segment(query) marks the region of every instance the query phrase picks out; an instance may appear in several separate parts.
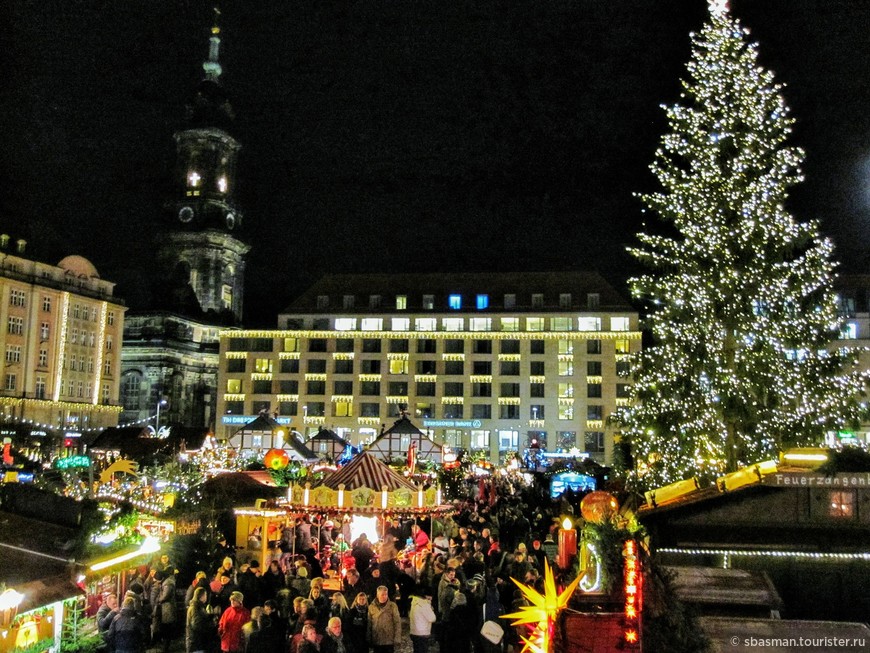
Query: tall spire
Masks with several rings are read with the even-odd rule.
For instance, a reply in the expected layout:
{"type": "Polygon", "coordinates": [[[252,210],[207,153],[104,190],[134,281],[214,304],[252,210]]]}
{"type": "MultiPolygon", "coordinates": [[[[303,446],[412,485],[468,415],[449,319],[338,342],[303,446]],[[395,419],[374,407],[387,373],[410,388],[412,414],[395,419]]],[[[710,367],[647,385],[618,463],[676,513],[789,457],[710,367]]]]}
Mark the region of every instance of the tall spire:
{"type": "Polygon", "coordinates": [[[214,23],[211,29],[211,36],[209,40],[209,53],[208,60],[203,63],[203,68],[206,74],[206,79],[217,83],[222,72],[221,66],[219,62],[220,29],[218,22],[221,13],[218,7],[214,7],[214,23]]]}

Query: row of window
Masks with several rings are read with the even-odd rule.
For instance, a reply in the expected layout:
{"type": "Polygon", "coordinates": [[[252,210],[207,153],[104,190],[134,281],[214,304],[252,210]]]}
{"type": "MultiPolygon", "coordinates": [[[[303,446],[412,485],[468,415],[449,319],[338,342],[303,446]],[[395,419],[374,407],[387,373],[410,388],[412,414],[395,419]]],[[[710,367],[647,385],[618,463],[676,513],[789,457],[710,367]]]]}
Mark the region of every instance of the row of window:
{"type": "MultiPolygon", "coordinates": [[[[415,403],[415,415],[419,418],[470,419],[493,419],[494,415],[499,419],[522,419],[520,405],[508,405],[472,404],[468,407],[461,404],[444,404],[439,407],[431,403],[415,403]],[[494,407],[498,413],[493,412],[494,407]]],[[[331,404],[331,417],[354,417],[355,402],[347,401],[324,402],[308,401],[302,407],[302,414],[306,417],[327,417],[327,403],[331,404]]],[[[280,415],[295,416],[300,414],[298,401],[280,401],[276,402],[260,401],[253,403],[252,409],[254,413],[269,412],[276,408],[280,415]]],[[[361,402],[356,404],[359,417],[382,417],[382,404],[377,402],[361,402]]],[[[532,420],[544,420],[547,416],[544,404],[530,405],[526,418],[532,420]]],[[[575,408],[571,406],[559,406],[555,418],[561,420],[575,420],[575,408]]],[[[245,414],[244,401],[230,401],[225,403],[225,411],[229,414],[245,414]]],[[[603,420],[603,406],[599,406],[588,407],[586,420],[594,421],[603,420]]],[[[385,417],[399,418],[401,409],[398,404],[386,404],[385,417]]]]}
{"type": "MultiPolygon", "coordinates": [[[[450,332],[488,332],[498,330],[504,332],[542,332],[547,330],[555,332],[600,332],[604,324],[603,319],[599,317],[585,317],[555,316],[550,318],[538,317],[503,317],[496,320],[489,317],[475,317],[413,318],[413,330],[420,332],[433,332],[437,331],[450,332]]],[[[332,329],[336,331],[382,331],[386,330],[398,332],[412,331],[412,318],[396,317],[390,318],[372,317],[358,318],[352,317],[334,318],[332,329]]],[[[610,317],[610,331],[621,332],[630,331],[630,317],[610,317]]],[[[312,329],[317,330],[330,330],[330,318],[321,318],[312,320],[312,329]]],[[[297,319],[287,321],[287,329],[304,328],[304,321],[297,319]]]]}
{"type": "MultiPolygon", "coordinates": [[[[368,338],[358,341],[352,338],[339,338],[335,339],[317,338],[304,339],[289,337],[281,339],[281,351],[289,353],[302,352],[306,343],[308,352],[325,353],[329,351],[329,343],[334,342],[334,353],[356,353],[357,348],[356,343],[361,342],[358,348],[361,353],[382,353],[386,341],[388,353],[411,353],[411,340],[402,338],[385,340],[368,338]]],[[[451,339],[439,340],[431,338],[416,339],[414,347],[415,353],[431,354],[465,354],[468,348],[475,354],[492,354],[496,348],[499,354],[523,355],[522,341],[511,339],[496,341],[485,339],[451,339]],[[465,346],[470,341],[470,347],[465,346]]],[[[234,338],[229,341],[228,350],[232,352],[249,352],[254,353],[273,352],[275,341],[271,338],[234,338]]],[[[560,339],[556,342],[558,355],[571,355],[580,352],[584,341],[560,339]]],[[[547,341],[538,339],[528,340],[528,354],[533,355],[544,355],[548,353],[547,341]]],[[[597,355],[602,354],[602,341],[598,339],[589,339],[584,342],[586,354],[597,355]]],[[[630,340],[620,338],[613,340],[616,354],[630,354],[630,340]]]]}
{"type": "MultiPolygon", "coordinates": [[[[477,310],[486,310],[495,305],[489,294],[473,294],[468,296],[467,305],[472,306],[477,310]]],[[[459,293],[452,293],[447,296],[447,308],[454,310],[461,310],[466,297],[459,293]]],[[[501,309],[515,309],[517,305],[517,294],[513,293],[502,294],[501,309]]],[[[586,310],[598,310],[600,306],[600,293],[586,293],[586,310]]],[[[560,293],[558,297],[558,304],[560,308],[568,310],[573,307],[573,297],[571,293],[560,293]]],[[[378,294],[368,295],[368,309],[380,309],[384,307],[383,296],[378,294]]],[[[529,305],[533,308],[544,308],[544,293],[533,293],[528,297],[529,305]]],[[[357,300],[355,295],[341,295],[341,307],[345,310],[355,309],[357,300]]],[[[424,310],[435,310],[435,294],[424,294],[421,298],[421,305],[424,310]]],[[[394,306],[396,310],[408,310],[408,295],[394,295],[394,306]]],[[[330,295],[318,295],[316,301],[317,309],[326,309],[330,307],[330,295]]]]}
{"type": "MultiPolygon", "coordinates": [[[[378,381],[363,381],[359,383],[359,392],[355,394],[353,381],[333,381],[332,394],[342,396],[382,396],[382,388],[387,388],[387,396],[409,396],[409,382],[396,381],[383,384],[378,381]]],[[[253,380],[251,384],[251,395],[269,395],[273,394],[290,395],[299,394],[299,382],[295,380],[253,380]]],[[[465,397],[465,384],[461,382],[444,382],[442,386],[442,397],[465,397]]],[[[493,397],[493,383],[476,382],[470,384],[471,397],[493,397]]],[[[327,395],[327,382],[322,380],[307,380],[305,384],[306,395],[327,395]]],[[[517,398],[521,396],[520,383],[499,383],[499,396],[505,398],[517,398]]],[[[414,386],[416,397],[436,397],[436,382],[417,382],[414,386]]],[[[227,394],[244,394],[245,384],[241,379],[228,379],[225,386],[227,394]]],[[[575,398],[575,385],[571,383],[559,383],[556,388],[559,398],[575,398]]],[[[529,396],[535,398],[546,398],[546,385],[542,383],[529,383],[529,396]]],[[[586,398],[602,398],[602,383],[586,383],[586,398]]],[[[615,387],[616,398],[630,398],[630,384],[617,383],[615,387]]]]}
{"type": "MultiPolygon", "coordinates": [[[[92,399],[93,385],[91,381],[76,381],[70,380],[66,386],[61,382],[61,394],[69,398],[76,398],[88,401],[92,399]]],[[[18,383],[19,374],[12,372],[6,372],[4,380],[4,388],[6,392],[16,392],[19,390],[18,383]]],[[[34,386],[34,396],[38,399],[46,399],[46,381],[44,377],[37,377],[34,386]]],[[[109,384],[103,384],[102,389],[102,399],[104,403],[109,403],[111,398],[111,389],[109,384]]]]}

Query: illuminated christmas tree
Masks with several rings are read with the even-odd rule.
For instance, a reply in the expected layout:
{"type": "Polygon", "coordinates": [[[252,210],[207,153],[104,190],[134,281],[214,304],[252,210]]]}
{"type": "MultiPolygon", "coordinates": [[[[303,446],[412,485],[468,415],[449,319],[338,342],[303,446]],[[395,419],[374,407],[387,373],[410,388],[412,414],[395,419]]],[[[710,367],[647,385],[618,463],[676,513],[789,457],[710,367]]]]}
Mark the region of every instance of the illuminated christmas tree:
{"type": "Polygon", "coordinates": [[[667,235],[639,234],[640,245],[628,251],[652,271],[629,281],[634,297],[650,305],[649,327],[655,344],[644,351],[635,372],[635,406],[621,414],[623,428],[632,443],[636,469],[650,487],[697,475],[708,479],[744,464],[770,458],[785,445],[818,442],[825,431],[856,419],[862,377],[843,372],[848,353],[827,351],[839,328],[833,284],[832,242],[820,236],[816,223],[797,223],[785,209],[788,188],[801,180],[802,150],[786,144],[793,121],[770,71],[759,67],[756,47],[722,1],[711,4],[710,18],[700,34],[692,36],[693,54],[679,104],[666,109],[670,131],[665,135],[651,167],[664,190],[641,197],[646,206],[668,223],[667,235]]]}

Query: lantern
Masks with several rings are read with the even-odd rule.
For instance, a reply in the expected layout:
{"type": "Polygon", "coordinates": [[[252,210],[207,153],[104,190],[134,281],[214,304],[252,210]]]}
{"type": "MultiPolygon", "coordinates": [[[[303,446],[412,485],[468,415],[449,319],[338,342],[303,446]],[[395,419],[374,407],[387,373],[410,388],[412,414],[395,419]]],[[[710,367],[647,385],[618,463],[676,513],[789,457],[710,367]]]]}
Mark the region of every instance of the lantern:
{"type": "Polygon", "coordinates": [[[618,503],[615,497],[608,492],[600,491],[595,491],[586,495],[581,502],[581,514],[588,522],[598,523],[611,516],[618,510],[618,503]]]}
{"type": "Polygon", "coordinates": [[[289,465],[290,459],[289,455],[285,449],[270,449],[266,454],[264,458],[264,464],[268,469],[280,470],[285,468],[289,465]]]}

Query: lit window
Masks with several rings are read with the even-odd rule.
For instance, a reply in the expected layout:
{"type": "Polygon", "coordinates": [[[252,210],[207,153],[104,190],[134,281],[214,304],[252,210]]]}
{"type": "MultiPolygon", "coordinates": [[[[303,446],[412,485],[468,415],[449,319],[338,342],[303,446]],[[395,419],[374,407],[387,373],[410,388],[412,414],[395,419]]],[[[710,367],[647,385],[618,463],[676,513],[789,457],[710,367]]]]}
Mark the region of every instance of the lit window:
{"type": "Polygon", "coordinates": [[[562,355],[574,354],[574,341],[570,340],[564,340],[558,340],[558,354],[562,355]]]}
{"type": "Polygon", "coordinates": [[[437,330],[437,322],[436,318],[415,318],[415,331],[425,331],[429,332],[437,330]]]}
{"type": "Polygon", "coordinates": [[[444,331],[462,331],[464,328],[464,318],[444,318],[442,321],[442,327],[444,331]]]}
{"type": "Polygon", "coordinates": [[[391,318],[391,331],[408,331],[410,328],[410,318],[391,318]]]}
{"type": "Polygon", "coordinates": [[[396,302],[395,306],[397,310],[407,310],[407,295],[396,295],[396,302]]]}
{"type": "Polygon", "coordinates": [[[110,334],[106,338],[106,350],[108,351],[112,351],[113,347],[113,338],[110,334]]]}
{"type": "Polygon", "coordinates": [[[578,331],[601,331],[601,318],[595,317],[578,317],[578,331]]]}
{"type": "Polygon", "coordinates": [[[76,344],[78,340],[78,329],[76,328],[72,328],[70,334],[70,341],[72,344],[76,344]]]}
{"type": "Polygon", "coordinates": [[[350,401],[338,401],[334,403],[334,417],[349,417],[353,416],[353,403],[350,401]]]}
{"type": "Polygon", "coordinates": [[[408,373],[408,361],[406,360],[394,359],[389,361],[389,373],[392,374],[399,374],[399,375],[408,373]]]}
{"type": "Polygon", "coordinates": [[[12,391],[16,390],[16,383],[17,379],[16,374],[12,373],[7,373],[5,376],[5,390],[12,391]]]}
{"type": "Polygon", "coordinates": [[[222,287],[222,303],[223,307],[227,309],[231,309],[233,304],[233,291],[232,286],[228,284],[224,284],[222,287]]]}
{"type": "Polygon", "coordinates": [[[508,332],[515,332],[519,331],[519,318],[513,317],[508,317],[504,318],[501,318],[501,330],[508,332]]]}
{"type": "Polygon", "coordinates": [[[257,358],[255,361],[255,371],[258,373],[272,373],[272,360],[265,358],[257,358]]]}
{"type": "Polygon", "coordinates": [[[574,417],[574,405],[560,405],[558,408],[558,419],[563,420],[572,420],[574,417]]]}
{"type": "Polygon", "coordinates": [[[559,376],[570,376],[574,374],[574,367],[572,361],[568,361],[560,360],[558,362],[559,372],[559,376]]]}
{"type": "Polygon", "coordinates": [[[424,310],[434,310],[434,295],[423,295],[422,301],[424,310]]]}
{"type": "Polygon", "coordinates": [[[470,331],[491,331],[491,318],[470,318],[470,331]]]}
{"type": "Polygon", "coordinates": [[[626,354],[630,353],[630,341],[626,339],[618,339],[614,341],[615,349],[616,354],[626,354]]]}
{"type": "Polygon", "coordinates": [[[298,338],[289,337],[284,339],[283,344],[283,352],[300,352],[300,344],[298,338]]]}
{"type": "Polygon", "coordinates": [[[361,330],[366,331],[379,331],[383,330],[383,318],[363,318],[361,321],[361,330]]]}
{"type": "Polygon", "coordinates": [[[574,397],[574,387],[573,383],[558,383],[559,395],[560,398],[569,398],[574,397]]]}
{"type": "Polygon", "coordinates": [[[516,450],[518,447],[518,439],[519,435],[517,430],[500,430],[498,431],[499,445],[499,451],[512,450],[516,450]]]}
{"type": "Polygon", "coordinates": [[[450,309],[457,310],[461,309],[462,306],[461,295],[455,294],[450,294],[448,300],[448,304],[450,309]]]}
{"type": "Polygon", "coordinates": [[[526,330],[532,332],[539,332],[544,331],[544,317],[526,317],[526,330]]]}
{"type": "Polygon", "coordinates": [[[35,384],[35,394],[37,399],[44,399],[46,391],[46,382],[44,377],[38,377],[35,384]]]}
{"type": "Polygon", "coordinates": [[[198,187],[201,180],[201,177],[197,171],[191,171],[188,175],[188,186],[193,187],[198,187]]]}
{"type": "Polygon", "coordinates": [[[489,296],[485,294],[478,294],[476,298],[476,306],[478,310],[482,310],[489,307],[489,296]]]}
{"type": "Polygon", "coordinates": [[[217,184],[218,188],[221,193],[226,193],[228,187],[227,180],[225,176],[221,176],[218,180],[217,184]]]}
{"type": "Polygon", "coordinates": [[[102,403],[106,404],[110,403],[110,397],[111,399],[110,390],[110,384],[103,384],[102,389],[102,403]]]}
{"type": "Polygon", "coordinates": [[[356,330],[357,324],[357,318],[336,318],[334,325],[335,330],[340,331],[349,331],[356,330]]]}
{"type": "Polygon", "coordinates": [[[855,493],[852,491],[833,491],[829,492],[828,513],[829,516],[837,518],[852,518],[855,513],[855,493]]]}
{"type": "Polygon", "coordinates": [[[551,331],[571,331],[573,327],[573,322],[572,318],[568,317],[552,317],[551,320],[551,331]]]}
{"type": "Polygon", "coordinates": [[[844,324],[840,334],[840,339],[857,339],[858,335],[858,327],[856,323],[852,322],[849,322],[844,324]]]}
{"type": "Polygon", "coordinates": [[[242,381],[239,379],[228,379],[226,385],[226,392],[232,394],[238,394],[242,392],[242,381]]]}
{"type": "Polygon", "coordinates": [[[629,321],[629,317],[611,317],[611,331],[628,331],[630,327],[629,321]]]}
{"type": "Polygon", "coordinates": [[[104,374],[108,376],[112,376],[112,363],[111,359],[107,359],[104,363],[104,374]]]}

